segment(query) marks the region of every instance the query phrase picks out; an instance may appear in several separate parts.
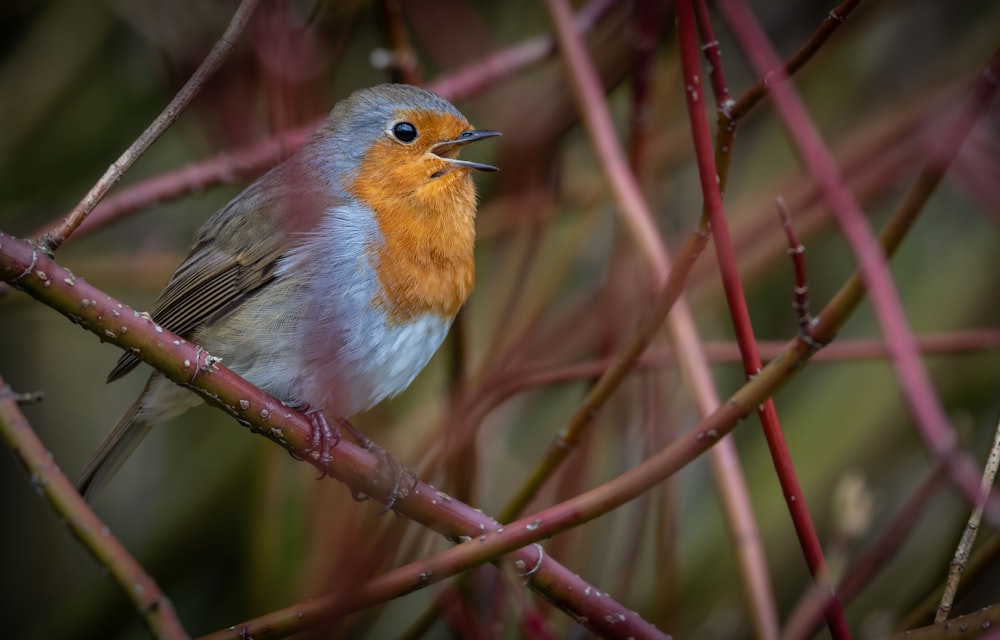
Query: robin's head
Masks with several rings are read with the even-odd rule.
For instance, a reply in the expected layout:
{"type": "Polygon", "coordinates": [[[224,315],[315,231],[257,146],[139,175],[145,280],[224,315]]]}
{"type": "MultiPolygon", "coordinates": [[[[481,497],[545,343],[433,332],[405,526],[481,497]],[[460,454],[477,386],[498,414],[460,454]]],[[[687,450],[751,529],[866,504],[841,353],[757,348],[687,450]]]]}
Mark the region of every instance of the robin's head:
{"type": "Polygon", "coordinates": [[[474,129],[463,115],[450,102],[429,91],[408,85],[384,84],[357,91],[339,103],[331,113],[327,128],[321,131],[320,136],[327,136],[333,147],[333,156],[328,160],[337,166],[342,188],[356,197],[363,194],[378,201],[399,196],[420,198],[447,197],[452,190],[474,192],[469,172],[473,170],[492,172],[498,170],[490,165],[458,158],[465,145],[481,139],[501,135],[495,131],[474,129]]]}
{"type": "Polygon", "coordinates": [[[334,188],[362,206],[355,210],[358,216],[370,211],[382,236],[372,255],[384,292],[375,303],[386,306],[398,320],[429,312],[452,317],[471,290],[473,279],[472,257],[476,200],[471,171],[497,171],[494,166],[458,158],[463,148],[472,142],[501,134],[495,131],[476,130],[452,104],[433,93],[413,86],[386,84],[355,92],[335,107],[325,128],[320,130],[309,155],[319,163],[334,188]]]}

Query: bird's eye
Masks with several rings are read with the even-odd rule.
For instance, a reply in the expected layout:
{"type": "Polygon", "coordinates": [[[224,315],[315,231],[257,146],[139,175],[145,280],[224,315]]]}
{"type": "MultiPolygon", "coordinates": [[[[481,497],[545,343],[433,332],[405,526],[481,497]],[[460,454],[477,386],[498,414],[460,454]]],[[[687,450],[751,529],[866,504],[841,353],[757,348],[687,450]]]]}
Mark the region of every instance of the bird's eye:
{"type": "Polygon", "coordinates": [[[413,124],[404,121],[395,124],[392,128],[392,132],[396,139],[404,143],[409,143],[416,139],[417,135],[417,129],[413,124]]]}

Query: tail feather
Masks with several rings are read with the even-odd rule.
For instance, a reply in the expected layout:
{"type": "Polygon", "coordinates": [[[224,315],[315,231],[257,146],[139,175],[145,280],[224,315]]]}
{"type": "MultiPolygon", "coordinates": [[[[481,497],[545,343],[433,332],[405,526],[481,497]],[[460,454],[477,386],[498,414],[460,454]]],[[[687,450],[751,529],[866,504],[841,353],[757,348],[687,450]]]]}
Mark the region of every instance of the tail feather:
{"type": "Polygon", "coordinates": [[[87,501],[92,501],[135,449],[153,425],[150,421],[139,416],[143,403],[144,393],[125,413],[91,459],[76,484],[77,489],[87,501]]]}
{"type": "Polygon", "coordinates": [[[118,422],[87,465],[76,486],[78,490],[88,501],[92,500],[117,471],[153,426],[177,416],[202,402],[199,396],[182,387],[176,385],[159,373],[154,373],[150,377],[143,391],[118,422]]]}

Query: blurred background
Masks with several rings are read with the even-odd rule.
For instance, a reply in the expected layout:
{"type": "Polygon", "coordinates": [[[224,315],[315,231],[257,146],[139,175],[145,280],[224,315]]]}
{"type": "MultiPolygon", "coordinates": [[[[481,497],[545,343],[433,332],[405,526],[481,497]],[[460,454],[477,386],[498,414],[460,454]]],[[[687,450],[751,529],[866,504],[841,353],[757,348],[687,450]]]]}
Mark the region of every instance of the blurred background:
{"type": "MultiPolygon", "coordinates": [[[[576,407],[605,358],[621,347],[652,305],[647,268],[625,229],[582,129],[562,63],[545,44],[551,25],[541,2],[464,0],[309,2],[264,1],[228,60],[181,117],[111,193],[221,156],[233,159],[272,134],[310,125],[353,89],[387,81],[452,82],[456,71],[529,42],[549,53],[477,86],[451,84],[458,105],[477,127],[502,130],[504,138],[476,147],[469,155],[501,166],[501,174],[478,176],[477,287],[443,350],[406,393],[357,419],[355,424],[442,490],[496,515],[576,407]]],[[[165,590],[190,633],[200,635],[361,580],[448,545],[418,525],[352,500],[347,489],[204,406],[152,432],[95,504],[97,511],[165,590]]],[[[30,236],[64,215],[169,101],[224,31],[237,3],[198,0],[6,1],[0,5],[0,230],[30,236]]],[[[894,209],[935,142],[950,106],[1000,44],[1000,4],[983,1],[884,0],[864,2],[797,77],[798,88],[876,229],[894,209]]],[[[951,338],[926,361],[964,450],[984,461],[1000,412],[1000,306],[996,294],[1000,281],[1000,116],[996,107],[976,128],[891,267],[914,332],[951,338]]],[[[872,545],[932,470],[889,364],[870,349],[860,357],[814,361],[775,398],[805,494],[836,579],[872,545]]],[[[677,638],[744,638],[752,636],[733,546],[710,467],[704,457],[633,503],[546,543],[549,554],[677,638]]],[[[696,226],[702,205],[684,106],[671,2],[576,2],[595,21],[586,33],[623,140],[668,247],[679,248],[696,226]]],[[[791,304],[792,273],[773,199],[784,196],[806,251],[812,309],[820,310],[855,267],[851,254],[766,101],[740,124],[725,201],[757,338],[782,343],[798,330],[791,304]]],[[[6,638],[145,638],[145,629],[120,592],[33,489],[13,456],[0,451],[0,614],[6,638]]],[[[17,392],[44,391],[45,399],[24,410],[62,469],[73,479],[146,380],[143,371],[107,387],[103,380],[119,353],[32,299],[9,290],[0,300],[0,374],[17,392]]],[[[72,239],[56,257],[74,273],[136,308],[146,308],[182,258],[197,226],[267,167],[235,168],[223,183],[188,191],[72,239]]],[[[629,470],[699,420],[665,337],[592,423],[586,438],[529,509],[547,507],[629,470]]],[[[333,637],[586,637],[584,629],[489,566],[477,571],[453,612],[419,628],[440,586],[342,620],[333,637]]],[[[896,545],[884,569],[845,609],[853,632],[868,638],[928,622],[925,600],[940,586],[969,509],[948,483],[939,481],[919,520],[896,545]]],[[[786,621],[811,584],[755,417],[734,432],[765,546],[780,615],[786,621]]],[[[743,383],[712,250],[700,256],[687,290],[723,398],[743,383]]],[[[756,0],[750,4],[783,57],[792,56],[835,6],[832,2],[756,0]]],[[[966,581],[957,613],[999,601],[996,530],[986,525],[979,536],[984,569],[966,581]]],[[[715,16],[730,93],[738,99],[756,80],[715,16]]],[[[837,338],[844,343],[880,335],[865,304],[837,338]]]]}

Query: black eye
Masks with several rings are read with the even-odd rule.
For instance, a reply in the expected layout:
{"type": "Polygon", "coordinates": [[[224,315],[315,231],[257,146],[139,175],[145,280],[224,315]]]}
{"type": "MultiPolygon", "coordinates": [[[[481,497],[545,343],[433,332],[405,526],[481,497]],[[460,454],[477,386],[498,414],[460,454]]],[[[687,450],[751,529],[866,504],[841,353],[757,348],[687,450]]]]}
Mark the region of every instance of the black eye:
{"type": "Polygon", "coordinates": [[[417,136],[417,131],[415,126],[408,122],[399,122],[392,127],[392,133],[398,140],[404,143],[411,143],[417,136]]]}

